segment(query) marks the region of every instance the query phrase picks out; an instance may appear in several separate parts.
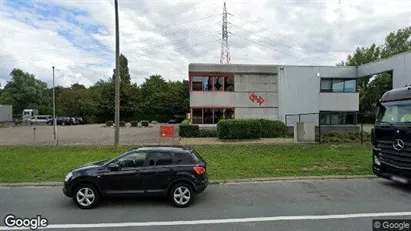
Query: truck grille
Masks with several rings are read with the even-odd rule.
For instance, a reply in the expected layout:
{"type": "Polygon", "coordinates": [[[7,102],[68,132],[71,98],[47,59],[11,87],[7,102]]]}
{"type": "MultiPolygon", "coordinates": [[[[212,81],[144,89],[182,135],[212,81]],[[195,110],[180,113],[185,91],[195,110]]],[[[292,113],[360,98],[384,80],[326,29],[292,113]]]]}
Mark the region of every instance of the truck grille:
{"type": "Polygon", "coordinates": [[[394,166],[398,168],[409,169],[411,169],[411,143],[405,143],[405,146],[403,150],[399,151],[398,151],[393,148],[392,141],[379,141],[376,145],[376,147],[380,150],[378,154],[380,161],[384,162],[390,165],[394,166]]]}

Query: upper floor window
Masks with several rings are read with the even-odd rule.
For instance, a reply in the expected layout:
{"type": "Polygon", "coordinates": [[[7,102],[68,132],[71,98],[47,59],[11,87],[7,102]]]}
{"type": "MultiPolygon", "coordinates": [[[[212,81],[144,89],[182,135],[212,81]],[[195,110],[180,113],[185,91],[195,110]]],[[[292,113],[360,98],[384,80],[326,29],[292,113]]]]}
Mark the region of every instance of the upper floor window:
{"type": "Polygon", "coordinates": [[[328,78],[323,78],[321,79],[320,90],[322,92],[347,92],[352,93],[357,92],[357,80],[355,79],[346,79],[328,78]]]}
{"type": "Polygon", "coordinates": [[[190,75],[191,87],[192,91],[227,91],[231,92],[234,91],[234,76],[230,75],[213,76],[193,75],[191,77],[190,75]]]}

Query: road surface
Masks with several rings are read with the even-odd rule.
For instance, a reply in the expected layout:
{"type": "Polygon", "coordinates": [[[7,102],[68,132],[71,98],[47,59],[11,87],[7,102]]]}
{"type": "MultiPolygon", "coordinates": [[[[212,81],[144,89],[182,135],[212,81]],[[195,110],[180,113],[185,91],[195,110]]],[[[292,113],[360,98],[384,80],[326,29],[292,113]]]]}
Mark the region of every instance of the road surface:
{"type": "Polygon", "coordinates": [[[411,219],[411,189],[380,179],[351,179],[349,180],[334,180],[266,183],[249,183],[214,185],[210,185],[205,192],[197,197],[195,202],[191,207],[183,209],[174,207],[166,200],[157,198],[111,199],[102,202],[99,207],[91,210],[81,210],[72,203],[71,199],[64,196],[59,187],[31,188],[0,188],[0,215],[1,219],[0,230],[6,230],[4,219],[8,213],[22,218],[40,215],[49,221],[49,230],[112,230],[168,230],[172,231],[187,230],[346,230],[372,230],[372,219],[411,219]]]}

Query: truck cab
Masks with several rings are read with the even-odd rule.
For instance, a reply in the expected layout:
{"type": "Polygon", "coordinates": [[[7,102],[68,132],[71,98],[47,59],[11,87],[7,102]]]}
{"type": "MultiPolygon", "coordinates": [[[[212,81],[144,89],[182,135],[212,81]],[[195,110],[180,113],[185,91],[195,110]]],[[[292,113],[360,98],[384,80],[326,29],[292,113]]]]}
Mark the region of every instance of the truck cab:
{"type": "Polygon", "coordinates": [[[35,116],[39,114],[38,109],[24,109],[22,115],[22,120],[24,121],[28,121],[35,116]]]}
{"type": "Polygon", "coordinates": [[[411,86],[407,86],[405,87],[391,90],[383,94],[377,105],[376,119],[374,127],[372,131],[373,172],[376,176],[405,184],[411,184],[411,86]]]}

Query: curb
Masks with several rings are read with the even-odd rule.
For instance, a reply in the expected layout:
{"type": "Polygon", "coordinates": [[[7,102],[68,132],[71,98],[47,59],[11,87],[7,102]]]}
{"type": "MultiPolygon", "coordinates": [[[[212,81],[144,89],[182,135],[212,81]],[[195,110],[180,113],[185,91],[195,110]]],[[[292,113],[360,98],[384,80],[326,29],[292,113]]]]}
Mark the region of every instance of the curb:
{"type": "MultiPolygon", "coordinates": [[[[358,176],[318,176],[304,177],[281,177],[259,178],[240,179],[220,180],[210,180],[209,183],[212,184],[226,184],[247,183],[252,183],[275,182],[280,182],[303,181],[312,181],[331,180],[354,179],[365,179],[378,178],[373,175],[360,175],[358,176]]],[[[0,183],[0,187],[52,187],[63,186],[63,182],[24,182],[20,183],[0,183]]]]}
{"type": "Polygon", "coordinates": [[[302,181],[315,181],[328,180],[359,179],[368,179],[377,178],[376,176],[372,175],[358,175],[356,176],[349,175],[345,176],[319,176],[297,177],[279,177],[261,178],[239,179],[222,180],[218,180],[210,181],[211,184],[226,184],[247,183],[271,182],[281,182],[302,181]]]}

